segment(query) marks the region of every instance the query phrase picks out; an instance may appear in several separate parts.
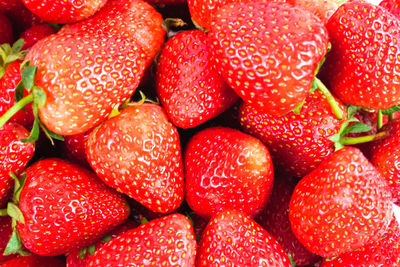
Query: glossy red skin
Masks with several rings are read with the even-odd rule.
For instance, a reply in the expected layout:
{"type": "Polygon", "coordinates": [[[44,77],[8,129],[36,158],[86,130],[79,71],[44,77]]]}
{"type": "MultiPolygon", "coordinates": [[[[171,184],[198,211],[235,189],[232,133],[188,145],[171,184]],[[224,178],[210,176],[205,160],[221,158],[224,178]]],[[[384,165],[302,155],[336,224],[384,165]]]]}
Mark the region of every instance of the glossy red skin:
{"type": "Polygon", "coordinates": [[[0,14],[0,44],[7,43],[11,43],[13,40],[13,30],[12,25],[8,18],[4,15],[1,12],[0,14]]]}
{"type": "Polygon", "coordinates": [[[184,160],[185,168],[185,198],[191,209],[203,217],[208,218],[212,217],[217,212],[228,209],[234,209],[242,211],[246,214],[253,216],[257,215],[265,206],[272,190],[273,176],[273,170],[272,161],[268,150],[258,139],[233,129],[221,127],[214,127],[201,131],[191,138],[185,149],[184,160]]]}
{"type": "Polygon", "coordinates": [[[294,5],[302,8],[309,11],[319,18],[325,25],[336,10],[338,6],[335,1],[329,0],[289,0],[288,2],[294,5]]]}
{"type": "MultiPolygon", "coordinates": [[[[260,112],[246,103],[242,104],[239,111],[239,119],[244,131],[260,139],[269,148],[274,164],[291,176],[303,177],[314,169],[326,158],[334,152],[334,143],[328,138],[338,132],[343,121],[338,120],[332,110],[329,103],[319,90],[317,90],[307,96],[299,114],[291,112],[279,117],[260,112]]],[[[345,117],[345,109],[344,105],[337,101],[345,117]]]]}
{"type": "Polygon", "coordinates": [[[32,254],[34,255],[24,256],[19,256],[15,258],[8,261],[1,265],[3,267],[56,267],[66,267],[65,262],[57,258],[53,257],[45,257],[36,255],[32,254]]]}
{"type": "Polygon", "coordinates": [[[101,266],[174,266],[194,266],[196,254],[196,244],[191,223],[183,214],[173,214],[151,221],[125,233],[111,240],[98,250],[95,253],[90,259],[86,266],[88,267],[101,266]]]}
{"type": "Polygon", "coordinates": [[[114,35],[90,34],[84,31],[58,33],[40,40],[29,51],[26,59],[39,68],[35,83],[46,92],[47,98],[45,105],[39,109],[39,117],[49,130],[62,135],[72,135],[84,132],[92,128],[108,117],[114,107],[129,98],[133,93],[138,85],[145,68],[143,51],[134,40],[114,35]]]}
{"type": "Polygon", "coordinates": [[[285,3],[264,2],[252,2],[248,3],[237,3],[224,6],[215,13],[209,32],[209,49],[222,75],[231,87],[245,102],[259,110],[272,115],[282,115],[293,109],[297,105],[307,96],[313,81],[315,68],[325,54],[328,43],[328,34],[322,22],[309,12],[285,3]]]}
{"type": "Polygon", "coordinates": [[[24,7],[22,0],[0,0],[0,12],[8,11],[15,10],[13,11],[17,11],[20,9],[24,7]]]}
{"type": "Polygon", "coordinates": [[[237,101],[238,97],[232,89],[227,85],[210,59],[209,53],[207,50],[208,40],[207,36],[204,32],[197,30],[180,32],[168,41],[163,48],[159,57],[156,75],[156,90],[163,106],[165,108],[169,118],[178,127],[185,128],[189,128],[197,126],[218,115],[228,108],[237,101]]]}
{"type": "Polygon", "coordinates": [[[79,1],[69,0],[60,1],[46,0],[23,0],[24,5],[33,13],[40,17],[43,20],[47,22],[58,23],[62,24],[69,23],[74,23],[88,18],[94,14],[102,7],[103,7],[107,0],[83,0],[79,1]]]}
{"type": "Polygon", "coordinates": [[[21,143],[20,138],[29,138],[29,132],[22,126],[15,123],[7,122],[0,130],[0,208],[5,207],[12,193],[14,181],[9,173],[11,172],[17,175],[25,168],[29,161],[33,156],[35,149],[35,143],[21,143]]]}
{"type": "Polygon", "coordinates": [[[0,265],[6,261],[7,261],[17,256],[16,254],[6,255],[8,256],[3,255],[4,251],[11,236],[12,232],[11,217],[7,216],[0,216],[0,265]]]}
{"type": "Polygon", "coordinates": [[[297,239],[292,230],[289,218],[289,204],[295,185],[294,179],[283,179],[287,177],[275,177],[272,193],[268,203],[266,207],[257,220],[264,229],[276,239],[285,251],[287,255],[291,255],[295,263],[295,266],[312,266],[322,258],[312,253],[297,239]]]}
{"type": "Polygon", "coordinates": [[[392,121],[381,129],[383,131],[387,131],[388,134],[387,137],[381,140],[371,143],[369,147],[369,158],[376,168],[386,180],[388,183],[393,197],[396,201],[400,199],[400,131],[400,118],[392,121]]]}
{"type": "MultiPolygon", "coordinates": [[[[88,262],[92,255],[91,256],[89,252],[87,252],[82,260],[79,256],[80,250],[75,250],[67,255],[66,262],[68,267],[81,267],[86,266],[87,261],[88,262]]],[[[112,231],[108,234],[111,238],[115,238],[115,237],[139,226],[140,224],[134,221],[129,220],[125,223],[117,227],[112,231]]],[[[102,241],[98,241],[95,245],[95,250],[97,250],[107,243],[101,240],[102,241]]]]}
{"type": "Polygon", "coordinates": [[[12,9],[6,12],[7,16],[8,17],[9,17],[12,23],[14,31],[15,32],[17,36],[24,31],[32,27],[32,26],[41,24],[46,23],[34,14],[22,4],[22,7],[14,9],[12,9]]]}
{"type": "Polygon", "coordinates": [[[289,208],[289,216],[293,230],[297,238],[311,251],[319,255],[331,258],[359,248],[370,242],[378,240],[385,232],[393,216],[392,205],[392,197],[385,180],[368,160],[364,156],[361,151],[353,147],[346,147],[335,152],[324,161],[312,172],[303,178],[297,185],[293,193],[289,208]]]}
{"type": "Polygon", "coordinates": [[[61,31],[79,31],[83,30],[91,33],[116,34],[119,36],[124,36],[135,40],[138,45],[142,47],[146,54],[146,66],[150,65],[159,51],[164,42],[165,31],[162,27],[161,23],[163,20],[162,16],[149,4],[141,0],[126,0],[122,1],[118,0],[108,0],[106,4],[96,15],[89,19],[71,26],[63,27],[61,31]]]}
{"type": "Polygon", "coordinates": [[[44,256],[52,256],[64,254],[89,245],[95,242],[115,227],[125,221],[129,215],[129,207],[123,196],[103,184],[94,173],[79,166],[60,159],[52,158],[38,161],[26,170],[27,176],[26,182],[21,192],[19,207],[25,217],[25,224],[18,223],[17,228],[25,247],[36,254],[44,256]]]}
{"type": "Polygon", "coordinates": [[[66,136],[64,137],[64,141],[62,144],[62,149],[65,155],[70,161],[78,164],[84,167],[90,167],[90,166],[87,160],[85,148],[85,144],[92,130],[89,130],[89,131],[82,133],[74,135],[66,136]]]}
{"type": "Polygon", "coordinates": [[[153,211],[167,213],[176,210],[180,205],[183,199],[184,179],[179,137],[176,129],[168,119],[164,110],[158,105],[145,103],[123,109],[119,115],[106,121],[91,133],[86,144],[86,152],[89,163],[101,179],[108,185],[127,195],[153,211]]]}
{"type": "Polygon", "coordinates": [[[393,14],[399,18],[400,18],[400,3],[396,0],[384,0],[379,3],[379,6],[386,8],[388,10],[393,14]]]}
{"type": "Polygon", "coordinates": [[[24,44],[22,48],[22,50],[24,50],[28,49],[33,46],[36,42],[52,34],[56,33],[56,29],[53,27],[47,24],[41,24],[39,25],[35,25],[25,31],[21,34],[19,38],[23,38],[24,40],[24,44]]]}
{"type": "Polygon", "coordinates": [[[400,265],[400,230],[398,222],[394,218],[384,236],[379,240],[371,243],[357,250],[347,253],[341,255],[337,258],[332,260],[326,260],[322,262],[321,267],[365,267],[376,266],[395,267],[400,265]]]}
{"type": "Polygon", "coordinates": [[[197,254],[196,263],[196,267],[205,266],[209,267],[226,266],[279,266],[286,267],[291,266],[289,259],[277,241],[252,219],[243,213],[231,210],[227,210],[216,214],[211,219],[202,235],[197,254]]]}
{"type": "Polygon", "coordinates": [[[323,71],[329,87],[344,103],[375,109],[387,109],[392,106],[400,103],[400,78],[398,69],[400,53],[398,46],[398,40],[400,40],[400,21],[386,9],[366,2],[350,1],[340,6],[330,19],[327,25],[332,46],[331,50],[324,65],[323,71]]]}

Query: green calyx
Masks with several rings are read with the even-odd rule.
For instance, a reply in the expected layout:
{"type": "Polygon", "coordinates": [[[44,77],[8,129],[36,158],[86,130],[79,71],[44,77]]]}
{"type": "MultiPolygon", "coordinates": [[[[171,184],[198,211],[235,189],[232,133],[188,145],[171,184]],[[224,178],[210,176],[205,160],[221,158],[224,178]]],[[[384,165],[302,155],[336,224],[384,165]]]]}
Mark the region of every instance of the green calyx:
{"type": "Polygon", "coordinates": [[[0,79],[2,78],[8,65],[15,61],[24,59],[27,53],[27,51],[25,50],[21,51],[22,47],[23,47],[24,41],[23,39],[19,39],[11,46],[7,43],[0,45],[0,79]]]}

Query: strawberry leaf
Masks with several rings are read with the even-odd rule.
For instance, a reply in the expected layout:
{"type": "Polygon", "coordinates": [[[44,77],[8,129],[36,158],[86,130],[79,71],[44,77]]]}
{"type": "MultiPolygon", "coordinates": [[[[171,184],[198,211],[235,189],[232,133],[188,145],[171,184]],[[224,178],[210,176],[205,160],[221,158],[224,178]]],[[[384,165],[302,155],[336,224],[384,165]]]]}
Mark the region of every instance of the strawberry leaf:
{"type": "Polygon", "coordinates": [[[25,88],[29,91],[33,88],[36,74],[37,74],[38,68],[35,66],[26,66],[21,75],[22,77],[22,81],[24,85],[25,88]]]}
{"type": "Polygon", "coordinates": [[[37,106],[39,108],[43,107],[45,105],[46,101],[46,94],[41,88],[37,86],[33,86],[32,91],[34,102],[37,106]]]}
{"type": "Polygon", "coordinates": [[[16,53],[20,52],[24,44],[24,40],[25,39],[21,38],[19,39],[13,44],[12,49],[13,52],[16,53]]]}
{"type": "Polygon", "coordinates": [[[400,105],[396,105],[389,108],[390,109],[382,110],[382,114],[385,115],[389,115],[394,113],[398,111],[400,111],[400,105]]]}
{"type": "Polygon", "coordinates": [[[17,253],[20,251],[21,251],[22,243],[20,238],[17,232],[14,230],[8,242],[3,255],[5,255],[5,256],[17,253]]]}
{"type": "Polygon", "coordinates": [[[105,243],[109,242],[111,239],[112,238],[111,235],[108,235],[104,236],[101,240],[105,243]]]}
{"type": "Polygon", "coordinates": [[[26,181],[26,173],[23,173],[21,174],[19,180],[18,177],[16,175],[10,172],[10,176],[13,178],[15,182],[14,187],[13,202],[17,204],[19,203],[20,197],[21,192],[24,185],[26,181]]]}
{"type": "Polygon", "coordinates": [[[78,256],[82,261],[84,259],[87,252],[87,248],[85,248],[87,247],[83,248],[79,251],[78,256]]]}
{"type": "Polygon", "coordinates": [[[342,133],[342,135],[345,135],[349,133],[359,133],[371,131],[372,127],[366,124],[359,122],[354,124],[353,124],[347,127],[342,133]]]}
{"type": "Polygon", "coordinates": [[[350,118],[354,117],[357,112],[362,109],[362,107],[353,105],[349,105],[346,110],[347,112],[347,117],[350,118]]]}
{"type": "Polygon", "coordinates": [[[39,134],[39,119],[36,115],[35,118],[30,135],[28,138],[25,138],[21,139],[21,142],[26,143],[34,142],[38,140],[39,134]]]}
{"type": "Polygon", "coordinates": [[[17,221],[23,223],[25,223],[24,217],[21,211],[18,206],[14,203],[12,202],[8,202],[7,207],[7,212],[9,216],[13,218],[17,221]]]}
{"type": "Polygon", "coordinates": [[[88,246],[87,250],[90,255],[93,255],[95,252],[95,245],[93,244],[89,246],[88,246]]]}
{"type": "Polygon", "coordinates": [[[20,101],[23,97],[24,90],[24,86],[22,82],[23,81],[20,81],[15,89],[14,98],[15,102],[16,102],[20,101]]]}

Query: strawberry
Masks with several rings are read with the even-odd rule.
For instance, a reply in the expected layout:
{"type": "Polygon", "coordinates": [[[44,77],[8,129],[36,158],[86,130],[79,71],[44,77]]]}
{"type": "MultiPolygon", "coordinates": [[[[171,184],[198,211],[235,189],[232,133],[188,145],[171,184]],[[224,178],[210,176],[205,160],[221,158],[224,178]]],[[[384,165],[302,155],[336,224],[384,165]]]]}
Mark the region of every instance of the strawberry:
{"type": "Polygon", "coordinates": [[[43,39],[43,38],[52,34],[56,33],[56,29],[53,27],[47,24],[41,24],[33,26],[32,27],[23,32],[20,36],[20,38],[24,39],[24,45],[21,50],[23,50],[27,49],[34,45],[38,40],[43,39]]]}
{"type": "Polygon", "coordinates": [[[400,153],[400,119],[396,119],[385,125],[382,131],[387,132],[386,138],[376,141],[370,144],[369,149],[369,156],[371,161],[384,178],[385,178],[389,185],[394,199],[400,200],[400,165],[399,161],[400,153]]]}
{"type": "Polygon", "coordinates": [[[336,10],[338,6],[336,2],[332,0],[289,0],[288,2],[294,5],[309,11],[319,18],[325,25],[336,10]]]}
{"type": "Polygon", "coordinates": [[[386,8],[388,10],[393,14],[399,18],[400,18],[400,6],[398,1],[396,0],[384,0],[379,3],[379,6],[386,8]]]}
{"type": "Polygon", "coordinates": [[[8,11],[13,10],[18,10],[24,7],[22,0],[0,0],[0,12],[8,11]]]}
{"type": "Polygon", "coordinates": [[[196,259],[196,266],[271,266],[291,266],[289,259],[277,241],[259,225],[252,219],[241,212],[228,210],[220,212],[213,216],[207,226],[202,235],[198,250],[198,255],[196,259]]]}
{"type": "Polygon", "coordinates": [[[212,63],[207,48],[207,35],[199,30],[192,30],[179,33],[170,39],[165,45],[158,59],[158,63],[156,75],[156,87],[158,95],[171,121],[177,126],[183,128],[189,128],[197,126],[210,119],[215,117],[231,106],[238,98],[236,94],[229,88],[212,63]]]}
{"type": "Polygon", "coordinates": [[[188,266],[186,267],[194,266],[196,254],[196,244],[191,223],[186,217],[180,214],[173,214],[149,222],[114,238],[97,250],[86,265],[87,267],[98,266],[188,266]]]}
{"type": "Polygon", "coordinates": [[[303,101],[312,85],[315,69],[327,50],[328,42],[328,34],[322,22],[312,14],[299,8],[283,3],[275,3],[251,2],[230,4],[219,9],[213,18],[209,33],[209,49],[222,75],[235,92],[248,104],[259,110],[272,115],[281,115],[286,113],[303,101]]]}
{"type": "Polygon", "coordinates": [[[35,255],[31,255],[27,256],[20,256],[10,260],[1,265],[3,267],[55,267],[65,267],[65,262],[57,258],[53,257],[46,257],[35,255]]]}
{"type": "Polygon", "coordinates": [[[380,239],[374,242],[368,244],[361,248],[357,250],[342,254],[337,258],[330,260],[326,259],[321,265],[321,267],[355,266],[355,262],[358,267],[381,266],[390,266],[394,267],[400,265],[400,229],[399,224],[394,218],[389,226],[387,231],[384,236],[380,239]]]}
{"type": "Polygon", "coordinates": [[[0,130],[0,208],[4,207],[8,200],[12,192],[13,186],[13,180],[9,172],[16,174],[23,170],[33,156],[35,148],[35,143],[23,143],[21,139],[29,137],[29,132],[21,125],[14,123],[6,123],[0,130]]]}
{"type": "Polygon", "coordinates": [[[7,245],[7,243],[11,236],[12,232],[12,228],[11,221],[12,223],[11,217],[7,216],[0,216],[0,265],[6,261],[7,261],[17,256],[16,254],[7,255],[4,255],[4,252],[7,245]]]}
{"type": "Polygon", "coordinates": [[[219,211],[227,209],[233,209],[240,210],[249,215],[254,216],[260,212],[265,206],[272,190],[273,174],[272,162],[268,149],[257,139],[241,132],[233,129],[221,127],[214,127],[202,131],[193,136],[185,148],[184,160],[185,168],[185,184],[186,200],[192,210],[205,218],[209,218],[219,211]]]}
{"type": "Polygon", "coordinates": [[[400,53],[398,41],[400,37],[400,20],[384,8],[366,2],[354,1],[349,1],[338,8],[327,24],[332,48],[323,67],[325,78],[333,91],[343,103],[374,109],[387,109],[392,106],[400,103],[400,78],[398,69],[400,53]]]}
{"type": "Polygon", "coordinates": [[[19,221],[17,225],[18,232],[25,247],[36,254],[44,256],[52,256],[67,253],[94,243],[112,229],[126,220],[129,214],[129,206],[122,196],[106,186],[97,178],[95,174],[79,166],[60,159],[51,158],[38,161],[26,170],[26,182],[21,192],[19,203],[19,207],[24,217],[24,221],[19,221]]]}
{"type": "Polygon", "coordinates": [[[47,22],[58,23],[72,23],[89,18],[91,16],[97,12],[108,0],[82,0],[78,1],[70,0],[59,1],[47,0],[23,0],[23,2],[30,11],[38,16],[43,20],[47,22]]]}
{"type": "MultiPolygon", "coordinates": [[[[287,173],[294,176],[303,177],[314,169],[326,158],[334,152],[334,143],[328,138],[338,132],[342,124],[331,110],[327,100],[318,89],[307,96],[301,109],[300,113],[290,112],[282,116],[277,117],[257,110],[256,108],[244,103],[240,106],[239,116],[240,122],[244,131],[260,139],[269,149],[276,165],[287,173]]],[[[343,105],[339,103],[342,112],[345,113],[345,109],[343,105]]]]}
{"type": "Polygon", "coordinates": [[[0,13],[0,44],[7,43],[11,43],[13,40],[13,28],[11,23],[7,17],[4,14],[0,13]]]}
{"type": "Polygon", "coordinates": [[[178,208],[182,201],[184,180],[179,138],[176,128],[170,123],[164,110],[158,105],[147,103],[132,106],[122,110],[120,114],[106,121],[91,133],[86,144],[86,152],[89,163],[101,179],[108,185],[127,195],[153,211],[165,213],[171,212],[178,208]]]}
{"type": "Polygon", "coordinates": [[[291,228],[289,217],[289,205],[292,194],[295,187],[295,183],[294,179],[281,176],[277,176],[274,180],[273,190],[267,206],[256,221],[258,221],[263,228],[277,240],[287,254],[292,256],[295,266],[310,266],[320,260],[320,257],[312,253],[307,249],[304,246],[295,236],[291,228]]]}
{"type": "MultiPolygon", "coordinates": [[[[7,16],[10,20],[12,23],[16,37],[24,31],[30,28],[35,25],[43,24],[45,22],[42,20],[23,5],[22,1],[18,0],[17,1],[21,2],[22,6],[21,6],[17,8],[12,8],[6,12],[7,16]]],[[[16,0],[12,0],[10,1],[14,1],[16,0]]],[[[8,1],[10,0],[5,0],[8,1]]]]}
{"type": "Polygon", "coordinates": [[[85,149],[85,144],[90,134],[91,130],[88,131],[83,133],[67,136],[64,137],[64,141],[61,145],[65,156],[72,162],[76,163],[84,167],[90,167],[88,162],[87,159],[85,149]]]}
{"type": "Polygon", "coordinates": [[[385,180],[359,150],[353,147],[346,147],[335,152],[322,162],[316,169],[306,176],[297,184],[291,199],[289,209],[289,216],[293,230],[296,236],[310,251],[325,257],[333,257],[359,248],[370,242],[378,240],[385,232],[392,218],[392,198],[385,180]]]}

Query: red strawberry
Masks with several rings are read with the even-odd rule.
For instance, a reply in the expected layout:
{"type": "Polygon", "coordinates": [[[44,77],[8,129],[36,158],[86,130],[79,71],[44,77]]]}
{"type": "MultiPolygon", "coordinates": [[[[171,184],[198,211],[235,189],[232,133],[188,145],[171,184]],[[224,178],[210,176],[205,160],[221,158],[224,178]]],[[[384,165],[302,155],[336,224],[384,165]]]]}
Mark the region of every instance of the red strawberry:
{"type": "Polygon", "coordinates": [[[12,177],[10,176],[10,172],[17,174],[24,169],[28,162],[33,156],[35,148],[35,143],[22,143],[20,139],[29,137],[29,132],[25,128],[18,124],[14,123],[6,123],[0,130],[0,208],[4,207],[11,195],[14,183],[12,177]]]}
{"type": "Polygon", "coordinates": [[[210,51],[222,75],[235,92],[246,102],[257,109],[272,115],[281,115],[286,113],[303,101],[311,88],[314,77],[315,69],[327,50],[328,40],[327,32],[322,22],[312,14],[299,8],[283,3],[275,3],[251,2],[249,3],[237,3],[224,6],[216,12],[209,31],[210,51]]]}
{"type": "Polygon", "coordinates": [[[172,214],[156,220],[151,221],[125,233],[111,240],[99,249],[95,253],[90,259],[86,266],[88,267],[97,266],[188,266],[194,266],[196,254],[196,244],[191,223],[186,217],[180,214],[172,214]]]}
{"type": "Polygon", "coordinates": [[[158,64],[156,76],[156,87],[158,95],[171,121],[177,126],[183,128],[189,128],[194,127],[216,116],[231,106],[238,98],[236,94],[227,85],[210,60],[209,54],[207,50],[207,35],[200,31],[194,30],[179,33],[169,40],[164,47],[158,60],[158,64]]]}
{"type": "Polygon", "coordinates": [[[186,147],[184,156],[185,172],[185,182],[186,200],[192,210],[205,218],[209,218],[221,210],[232,209],[240,210],[249,215],[254,216],[260,212],[265,206],[271,193],[273,178],[273,170],[271,158],[268,149],[257,139],[232,128],[217,127],[204,130],[196,134],[189,142],[186,147]]]}
{"type": "Polygon", "coordinates": [[[76,250],[68,254],[66,259],[68,267],[81,267],[86,266],[86,264],[94,253],[95,251],[99,249],[104,245],[111,239],[130,230],[139,226],[139,223],[130,220],[125,223],[119,226],[112,231],[100,241],[82,250],[76,250]]]}
{"type": "Polygon", "coordinates": [[[65,267],[65,263],[59,259],[54,257],[46,257],[35,255],[30,255],[28,256],[20,256],[10,260],[1,265],[3,267],[65,267]]]}
{"type": "Polygon", "coordinates": [[[400,52],[398,41],[400,37],[400,20],[384,8],[366,2],[350,1],[339,7],[327,24],[332,48],[324,65],[324,74],[334,93],[345,103],[375,109],[387,109],[392,106],[400,103],[400,78],[399,74],[400,52]]]}
{"type": "Polygon", "coordinates": [[[400,4],[398,0],[384,0],[379,3],[379,6],[386,8],[388,10],[393,14],[399,18],[400,18],[400,4]]]}
{"type": "Polygon", "coordinates": [[[171,212],[178,208],[183,198],[183,180],[184,180],[179,138],[176,128],[168,120],[166,113],[160,106],[153,104],[141,104],[123,109],[120,114],[106,121],[91,133],[86,144],[86,151],[89,163],[103,181],[108,185],[136,200],[153,211],[165,213],[171,212]]]}
{"type": "Polygon", "coordinates": [[[13,40],[13,30],[12,25],[8,18],[4,15],[1,12],[0,14],[0,44],[7,43],[11,43],[13,40]]]}
{"type": "Polygon", "coordinates": [[[294,178],[282,179],[287,177],[275,177],[271,196],[267,206],[256,221],[260,222],[260,225],[277,240],[287,254],[292,256],[296,266],[310,266],[320,260],[320,257],[312,253],[304,247],[295,236],[291,228],[291,225],[289,219],[289,204],[295,185],[294,178]]]}
{"type": "Polygon", "coordinates": [[[399,160],[400,156],[400,119],[396,119],[385,125],[382,131],[386,131],[388,133],[387,137],[378,141],[373,142],[369,147],[369,156],[371,161],[375,166],[376,168],[386,180],[390,187],[393,196],[396,200],[400,200],[400,164],[399,160]]]}
{"type": "MultiPolygon", "coordinates": [[[[12,23],[15,32],[17,36],[24,31],[30,28],[35,25],[38,25],[44,23],[44,21],[34,14],[22,4],[21,0],[22,7],[11,9],[5,13],[7,14],[7,15],[10,19],[12,23]]],[[[14,1],[16,0],[12,0],[10,1],[14,1]]],[[[10,0],[5,0],[8,1],[10,0]]]]}
{"type": "Polygon", "coordinates": [[[4,253],[6,247],[9,239],[10,239],[12,232],[11,217],[7,216],[0,216],[0,265],[6,261],[7,261],[17,256],[16,254],[13,254],[5,256],[4,253]]]}
{"type": "Polygon", "coordinates": [[[24,7],[22,0],[0,0],[0,12],[8,11],[13,10],[18,10],[24,7]]]}
{"type": "Polygon", "coordinates": [[[325,25],[338,7],[338,6],[336,2],[332,0],[289,0],[288,2],[294,5],[302,8],[309,11],[319,18],[325,25]]]}
{"type": "Polygon", "coordinates": [[[107,0],[82,0],[78,1],[72,0],[55,1],[51,0],[23,0],[23,2],[28,9],[32,12],[38,16],[43,20],[47,22],[58,23],[73,23],[82,20],[86,19],[94,14],[105,4],[107,0]]]}
{"type": "Polygon", "coordinates": [[[213,216],[203,233],[199,246],[196,262],[196,267],[205,266],[275,266],[291,266],[289,259],[278,242],[259,225],[249,217],[242,213],[237,211],[223,211],[213,216]]]}
{"type": "Polygon", "coordinates": [[[393,219],[386,233],[382,238],[359,249],[351,252],[340,255],[339,257],[332,260],[326,260],[322,263],[321,267],[330,267],[353,266],[361,267],[380,266],[390,266],[395,267],[400,265],[400,230],[399,223],[394,219],[393,219]]]}
{"type": "Polygon", "coordinates": [[[64,141],[61,145],[65,156],[72,162],[76,163],[84,167],[90,167],[88,162],[87,159],[85,149],[85,144],[91,132],[91,130],[88,131],[83,133],[67,136],[64,137],[64,141]]]}
{"type": "Polygon", "coordinates": [[[392,218],[392,197],[388,190],[386,181],[358,149],[351,147],[346,147],[335,152],[324,161],[313,171],[302,179],[297,185],[292,196],[289,209],[289,216],[293,230],[296,236],[310,251],[325,257],[333,257],[359,248],[370,242],[378,240],[385,232],[392,218]]]}
{"type": "Polygon", "coordinates": [[[24,45],[22,48],[22,50],[28,49],[41,39],[52,34],[56,33],[56,29],[53,27],[47,24],[41,24],[33,26],[32,27],[23,32],[19,37],[24,39],[24,45]]]}
{"type": "Polygon", "coordinates": [[[39,161],[26,170],[26,182],[21,192],[19,207],[24,217],[25,223],[18,222],[17,228],[22,241],[25,247],[38,255],[49,256],[64,254],[89,245],[95,242],[116,226],[124,222],[129,214],[129,207],[123,197],[104,185],[93,173],[77,165],[58,159],[53,158],[39,161]]]}
{"type": "MultiPolygon", "coordinates": [[[[240,109],[239,117],[243,130],[252,135],[260,139],[269,149],[276,165],[287,173],[294,176],[302,177],[310,172],[314,169],[326,158],[334,151],[334,143],[328,138],[338,132],[341,126],[342,122],[338,120],[332,111],[327,100],[318,89],[312,93],[308,95],[301,109],[300,113],[291,112],[279,117],[260,112],[250,105],[243,103],[240,109]]],[[[338,103],[343,113],[345,113],[343,104],[338,103]]]]}

